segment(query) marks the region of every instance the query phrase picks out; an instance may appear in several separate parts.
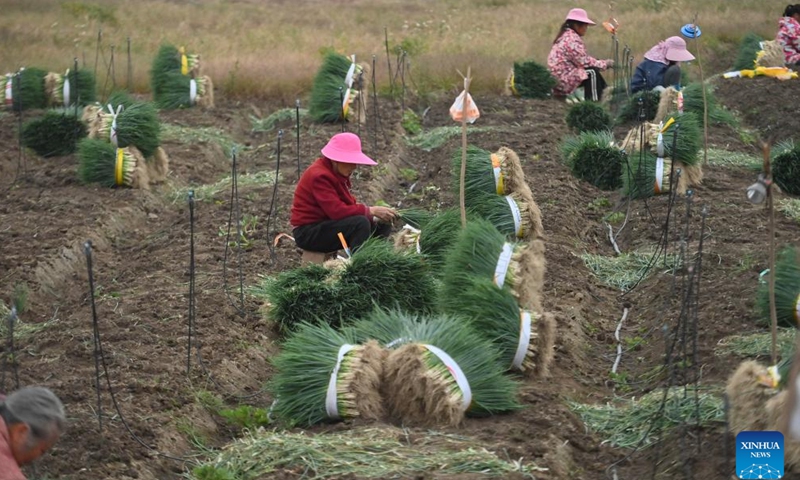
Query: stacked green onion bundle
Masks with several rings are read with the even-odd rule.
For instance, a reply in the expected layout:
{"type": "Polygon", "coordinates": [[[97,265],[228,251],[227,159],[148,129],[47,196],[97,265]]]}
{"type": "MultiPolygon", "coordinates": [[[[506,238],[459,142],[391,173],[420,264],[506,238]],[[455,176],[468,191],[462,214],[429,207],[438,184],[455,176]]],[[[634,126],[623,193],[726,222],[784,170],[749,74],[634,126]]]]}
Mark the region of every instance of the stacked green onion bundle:
{"type": "Polygon", "coordinates": [[[353,418],[369,420],[380,420],[384,415],[384,406],[380,390],[387,351],[374,341],[366,341],[360,344],[356,341],[356,335],[349,329],[337,331],[325,324],[302,323],[295,332],[282,344],[282,351],[273,361],[276,372],[268,386],[275,400],[272,411],[276,418],[289,426],[310,426],[322,422],[353,418]]]}
{"type": "Polygon", "coordinates": [[[375,339],[390,350],[384,368],[384,399],[388,414],[406,425],[459,425],[465,416],[484,416],[519,409],[516,399],[518,384],[503,374],[507,366],[500,364],[500,353],[483,335],[464,323],[464,319],[445,315],[417,316],[398,311],[375,310],[371,315],[354,325],[358,340],[375,339]]]}
{"type": "Polygon", "coordinates": [[[51,72],[45,76],[45,88],[47,96],[51,105],[59,107],[65,107],[76,105],[84,106],[93,103],[96,99],[96,81],[93,73],[88,70],[82,69],[75,71],[68,70],[63,74],[51,72]]]}
{"type": "Polygon", "coordinates": [[[782,142],[775,146],[771,152],[772,160],[772,175],[775,182],[784,192],[792,195],[796,195],[800,194],[800,144],[797,144],[790,140],[782,142]]]}
{"type": "MultiPolygon", "coordinates": [[[[309,109],[309,113],[316,122],[323,123],[333,123],[345,120],[350,120],[353,116],[353,106],[359,96],[362,104],[366,101],[366,93],[356,88],[355,79],[364,72],[364,66],[355,63],[355,57],[350,58],[328,50],[324,55],[322,64],[313,81],[309,109]]],[[[364,109],[359,109],[359,117],[364,115],[364,109]]]]}
{"type": "Polygon", "coordinates": [[[561,147],[562,157],[574,176],[591,184],[603,190],[615,190],[621,186],[621,174],[626,155],[620,148],[615,145],[611,131],[601,132],[584,132],[577,136],[566,138],[561,147]]]}
{"type": "Polygon", "coordinates": [[[86,127],[81,120],[77,117],[74,109],[58,109],[47,111],[43,116],[30,121],[23,126],[22,135],[23,144],[43,157],[47,157],[68,155],[75,152],[78,142],[87,135],[86,127]]]}
{"type": "MultiPolygon", "coordinates": [[[[787,246],[779,253],[775,266],[775,302],[778,324],[785,327],[800,327],[800,264],[795,246],[787,246]]],[[[767,278],[764,279],[757,292],[756,305],[760,315],[760,323],[768,326],[770,319],[770,309],[769,292],[767,278]]],[[[772,276],[772,271],[767,274],[772,276]]]]}
{"type": "Polygon", "coordinates": [[[630,156],[628,165],[623,167],[622,178],[622,193],[631,198],[648,198],[654,196],[671,192],[671,183],[674,178],[672,174],[672,160],[660,158],[649,152],[637,152],[630,156]]]}
{"type": "Polygon", "coordinates": [[[78,174],[80,181],[87,184],[96,183],[106,187],[114,187],[125,186],[134,188],[149,189],[149,179],[146,164],[143,156],[135,147],[117,148],[106,141],[86,138],[78,144],[78,155],[79,161],[78,174]]]}
{"type": "MultiPolygon", "coordinates": [[[[551,314],[540,315],[537,311],[521,308],[513,294],[506,288],[498,287],[491,279],[466,274],[469,277],[457,282],[462,288],[448,290],[452,296],[445,296],[442,300],[443,313],[459,316],[469,320],[475,330],[493,342],[500,352],[501,363],[509,369],[539,376],[546,375],[553,357],[555,337],[555,322],[551,314]]],[[[450,279],[446,277],[445,284],[450,279]]]]}
{"type": "Polygon", "coordinates": [[[42,109],[47,107],[48,101],[45,89],[45,78],[47,74],[45,70],[38,68],[32,67],[20,69],[18,73],[6,77],[3,90],[4,94],[4,98],[7,105],[10,95],[12,103],[12,107],[14,111],[20,111],[26,109],[42,109]]]}
{"type": "Polygon", "coordinates": [[[604,131],[610,130],[612,126],[612,121],[610,113],[601,105],[595,102],[590,102],[580,102],[571,106],[568,111],[566,121],[568,127],[578,134],[585,132],[604,131]]]}
{"type": "Polygon", "coordinates": [[[550,97],[557,82],[546,66],[531,60],[524,62],[515,62],[508,78],[507,85],[509,90],[513,95],[525,98],[545,99],[550,97]]]}
{"type": "Polygon", "coordinates": [[[195,106],[213,107],[213,85],[209,76],[204,76],[196,78],[191,78],[176,72],[171,72],[164,75],[163,82],[161,88],[160,94],[154,98],[156,105],[162,109],[170,109],[187,108],[195,106]]]}

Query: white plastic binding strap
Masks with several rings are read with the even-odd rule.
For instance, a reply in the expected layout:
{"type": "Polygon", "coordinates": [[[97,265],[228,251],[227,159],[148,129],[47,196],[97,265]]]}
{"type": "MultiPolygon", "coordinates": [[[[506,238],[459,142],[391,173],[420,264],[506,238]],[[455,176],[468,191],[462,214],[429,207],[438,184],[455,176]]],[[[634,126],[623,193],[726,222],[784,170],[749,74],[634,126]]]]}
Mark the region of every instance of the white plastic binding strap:
{"type": "Polygon", "coordinates": [[[70,82],[68,77],[67,76],[64,80],[63,89],[62,88],[63,102],[65,107],[68,107],[70,104],[70,82]]]}
{"type": "Polygon", "coordinates": [[[795,307],[795,318],[796,322],[800,322],[800,295],[797,296],[795,307]]]}
{"type": "Polygon", "coordinates": [[[401,344],[405,343],[409,340],[403,337],[400,337],[390,342],[385,345],[386,348],[389,349],[393,348],[399,344],[401,344]]]}
{"type": "Polygon", "coordinates": [[[664,159],[660,157],[656,160],[655,179],[655,193],[661,193],[663,188],[664,164],[664,159]]]}
{"type": "Polygon", "coordinates": [[[664,150],[664,146],[663,135],[660,131],[657,136],[657,156],[663,158],[665,153],[664,150]]]}
{"type": "Polygon", "coordinates": [[[190,105],[194,105],[196,101],[197,93],[197,83],[195,79],[190,79],[190,105]]]}
{"type": "Polygon", "coordinates": [[[504,243],[497,262],[494,274],[494,283],[499,287],[503,287],[513,252],[513,245],[509,243],[504,243]]]}
{"type": "Polygon", "coordinates": [[[352,88],[356,66],[355,53],[351,57],[351,64],[348,71],[346,75],[345,82],[348,88],[352,88]]]}
{"type": "Polygon", "coordinates": [[[347,353],[351,351],[356,346],[348,344],[345,344],[340,347],[337,358],[336,364],[331,374],[326,395],[326,413],[330,419],[339,419],[337,392],[337,377],[343,360],[347,353]]]}
{"type": "Polygon", "coordinates": [[[12,103],[13,99],[12,84],[13,86],[13,76],[9,74],[6,75],[5,94],[5,102],[9,104],[12,103]]]}
{"type": "Polygon", "coordinates": [[[511,209],[514,221],[515,227],[515,234],[518,238],[522,238],[524,233],[522,230],[522,225],[521,212],[515,200],[510,196],[505,196],[506,199],[511,209]]]}
{"type": "Polygon", "coordinates": [[[520,310],[520,330],[519,341],[515,355],[512,364],[512,368],[519,370],[522,369],[523,362],[526,356],[531,336],[531,313],[525,310],[520,310]]]}
{"type": "Polygon", "coordinates": [[[501,165],[498,155],[492,152],[491,157],[491,161],[495,183],[496,191],[497,195],[503,195],[505,192],[503,177],[501,169],[501,165]]]}
{"type": "Polygon", "coordinates": [[[116,112],[114,110],[111,104],[108,104],[107,107],[112,118],[112,122],[111,127],[109,131],[110,138],[110,142],[116,147],[118,147],[117,128],[117,117],[123,109],[123,105],[118,105],[116,112]]]}
{"type": "Polygon", "coordinates": [[[463,410],[466,411],[470,406],[472,399],[471,391],[468,380],[459,366],[446,352],[432,345],[422,345],[440,359],[448,369],[451,374],[455,379],[458,386],[462,393],[463,401],[463,410]]]}

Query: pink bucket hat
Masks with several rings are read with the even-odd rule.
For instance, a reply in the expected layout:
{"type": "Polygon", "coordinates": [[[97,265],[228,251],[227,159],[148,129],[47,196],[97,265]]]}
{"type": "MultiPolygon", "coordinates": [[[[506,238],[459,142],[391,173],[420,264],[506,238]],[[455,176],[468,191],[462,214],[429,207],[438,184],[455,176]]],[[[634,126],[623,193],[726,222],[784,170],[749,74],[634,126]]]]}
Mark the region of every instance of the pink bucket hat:
{"type": "Polygon", "coordinates": [[[334,135],[327,144],[321,151],[324,156],[331,160],[343,163],[366,165],[378,165],[376,162],[361,152],[361,142],[359,137],[353,133],[345,132],[334,135]]]}
{"type": "Polygon", "coordinates": [[[585,23],[591,25],[595,25],[596,23],[588,18],[588,16],[585,10],[580,8],[572,8],[569,12],[565,20],[567,21],[571,20],[580,22],[585,23]]]}
{"type": "Polygon", "coordinates": [[[667,48],[665,58],[670,61],[690,61],[696,58],[689,52],[686,47],[686,42],[681,38],[677,36],[671,36],[664,41],[667,48]]]}

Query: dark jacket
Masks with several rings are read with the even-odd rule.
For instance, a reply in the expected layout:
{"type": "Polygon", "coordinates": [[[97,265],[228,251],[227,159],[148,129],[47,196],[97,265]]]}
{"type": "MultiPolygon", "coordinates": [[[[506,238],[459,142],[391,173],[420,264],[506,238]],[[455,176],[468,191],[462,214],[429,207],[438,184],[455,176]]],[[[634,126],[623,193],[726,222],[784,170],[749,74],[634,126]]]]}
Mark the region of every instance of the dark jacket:
{"type": "Polygon", "coordinates": [[[292,227],[297,227],[327,220],[339,220],[346,217],[361,215],[369,218],[369,207],[363,204],[357,203],[350,191],[351,184],[350,179],[341,175],[334,170],[330,160],[323,157],[317,159],[302,175],[296,187],[292,206],[290,223],[292,227]]]}
{"type": "Polygon", "coordinates": [[[673,86],[678,87],[680,84],[680,67],[676,64],[670,66],[660,62],[644,59],[637,67],[631,79],[631,91],[636,92],[647,89],[650,90],[658,86],[666,87],[673,86]],[[671,74],[667,75],[669,69],[671,74]],[[677,74],[677,80],[674,79],[677,74]]]}

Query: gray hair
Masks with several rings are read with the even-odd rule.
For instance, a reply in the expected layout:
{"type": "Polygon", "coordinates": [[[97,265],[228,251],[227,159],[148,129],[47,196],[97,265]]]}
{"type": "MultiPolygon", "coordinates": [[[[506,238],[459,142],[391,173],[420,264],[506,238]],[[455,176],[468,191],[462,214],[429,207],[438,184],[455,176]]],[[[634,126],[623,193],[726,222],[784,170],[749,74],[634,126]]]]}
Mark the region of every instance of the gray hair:
{"type": "Polygon", "coordinates": [[[64,431],[66,424],[65,414],[63,404],[51,390],[43,387],[25,387],[10,394],[0,405],[0,414],[8,425],[19,423],[25,423],[30,429],[32,442],[49,439],[55,433],[59,434],[64,431]]]}

